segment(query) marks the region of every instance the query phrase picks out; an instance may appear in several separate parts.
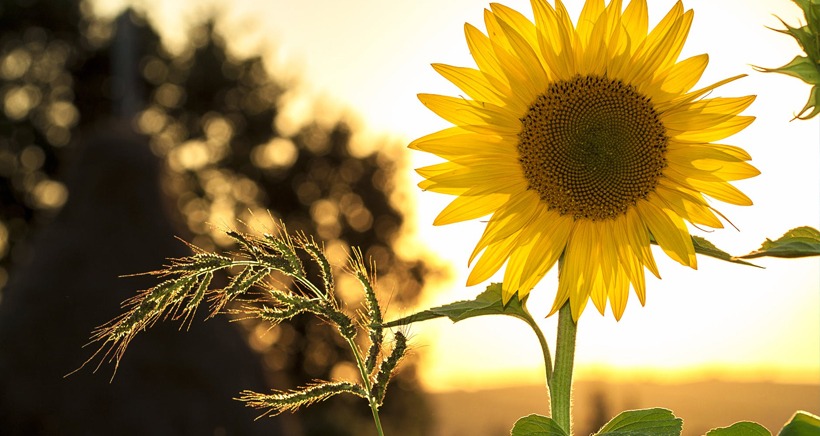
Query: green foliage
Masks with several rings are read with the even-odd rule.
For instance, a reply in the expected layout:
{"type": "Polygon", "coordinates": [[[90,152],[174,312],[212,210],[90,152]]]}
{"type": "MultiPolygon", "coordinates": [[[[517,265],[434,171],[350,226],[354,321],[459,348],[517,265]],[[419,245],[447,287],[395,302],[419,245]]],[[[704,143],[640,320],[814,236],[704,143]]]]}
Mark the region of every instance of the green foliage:
{"type": "Polygon", "coordinates": [[[739,257],[746,258],[753,258],[766,256],[771,257],[792,258],[814,256],[820,255],[820,232],[819,230],[806,226],[790,229],[780,238],[774,241],[768,239],[763,243],[759,249],[750,253],[739,257]]]}
{"type": "Polygon", "coordinates": [[[567,434],[555,420],[541,415],[532,414],[521,418],[516,422],[511,432],[511,436],[567,436],[567,434]]]}
{"type": "Polygon", "coordinates": [[[403,318],[386,323],[384,327],[392,327],[444,317],[448,317],[451,321],[456,322],[473,317],[485,315],[507,315],[526,320],[530,318],[519,299],[513,298],[504,306],[502,298],[502,286],[499,282],[488,285],[485,291],[480,294],[473,300],[455,302],[416,313],[403,318]]]}
{"type": "Polygon", "coordinates": [[[820,417],[817,416],[804,411],[798,411],[793,416],[791,420],[783,427],[778,436],[811,436],[820,434],[820,417]]]}
{"type": "Polygon", "coordinates": [[[774,72],[789,75],[800,79],[813,86],[808,101],[795,117],[801,119],[809,119],[820,113],[820,92],[817,91],[820,84],[820,3],[816,0],[793,0],[802,10],[807,23],[800,27],[792,27],[781,20],[786,29],[777,31],[791,36],[796,40],[806,56],[796,56],[793,60],[779,68],[757,68],[764,72],[774,72]]]}
{"type": "Polygon", "coordinates": [[[309,313],[334,326],[350,347],[362,378],[361,384],[347,381],[318,381],[298,389],[264,394],[244,390],[238,399],[249,406],[265,410],[262,416],[272,416],[318,402],[339,394],[348,393],[368,400],[378,425],[377,410],[384,398],[389,381],[407,350],[407,338],[400,332],[394,333],[395,342],[392,347],[386,347],[381,312],[374,288],[375,278],[372,272],[374,265],[367,266],[360,250],[354,248],[348,269],[361,283],[365,296],[365,307],[356,323],[344,310],[336,297],[331,267],[321,247],[303,233],[291,238],[282,223],[275,234],[253,235],[230,230],[225,233],[236,241],[239,251],[228,255],[210,253],[191,245],[194,255],[173,259],[161,270],[147,273],[167,279],[125,302],[126,313],[95,330],[92,337],[93,342],[101,342],[100,348],[86,363],[99,356],[118,365],[128,345],[137,333],[151,327],[159,318],[189,321],[207,296],[210,304],[210,317],[224,312],[246,319],[257,319],[273,326],[301,314],[309,313]],[[214,273],[221,270],[237,271],[224,288],[210,288],[214,273]],[[315,263],[319,271],[321,285],[317,287],[307,275],[300,253],[315,263]],[[371,341],[365,363],[355,338],[359,328],[366,330],[371,341]],[[274,272],[292,279],[294,286],[280,289],[270,284],[274,272]],[[242,296],[244,303],[226,309],[231,302],[238,301],[242,296]]]}
{"type": "Polygon", "coordinates": [[[759,424],[752,422],[738,422],[728,427],[717,428],[709,431],[705,436],[771,436],[771,433],[764,427],[759,424]]]}
{"type": "Polygon", "coordinates": [[[759,266],[753,264],[734,257],[728,253],[718,248],[711,242],[699,236],[691,236],[694,246],[695,252],[701,254],[729,262],[734,263],[757,267],[759,268],[759,266]]]}
{"type": "MultiPolygon", "coordinates": [[[[716,247],[713,243],[699,236],[691,236],[694,248],[696,253],[728,262],[752,266],[760,268],[759,266],[743,260],[752,258],[767,257],[796,258],[820,255],[820,231],[809,226],[803,226],[789,230],[780,238],[774,241],[767,239],[758,250],[741,256],[734,256],[716,247]]],[[[657,244],[653,237],[650,242],[657,244]]]]}
{"type": "Polygon", "coordinates": [[[642,435],[665,436],[678,436],[681,434],[683,422],[681,418],[677,418],[670,410],[659,408],[635,410],[622,412],[611,420],[594,435],[597,436],[637,436],[642,435]]]}

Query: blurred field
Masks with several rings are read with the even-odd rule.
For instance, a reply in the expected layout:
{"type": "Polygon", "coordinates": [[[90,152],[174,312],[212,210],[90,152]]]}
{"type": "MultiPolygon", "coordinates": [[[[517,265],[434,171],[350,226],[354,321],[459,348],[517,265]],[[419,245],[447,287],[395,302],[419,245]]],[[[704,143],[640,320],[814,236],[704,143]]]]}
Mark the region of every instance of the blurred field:
{"type": "MultiPolygon", "coordinates": [[[[606,383],[590,381],[581,381],[575,384],[574,418],[575,434],[589,435],[621,410],[655,407],[669,408],[684,420],[683,436],[702,435],[710,429],[729,425],[738,421],[756,421],[776,433],[796,410],[805,410],[820,415],[820,385],[809,385],[707,381],[677,384],[647,383],[606,383]]],[[[466,392],[448,392],[431,395],[433,409],[436,413],[437,431],[431,436],[493,436],[508,435],[514,421],[519,417],[534,413],[547,415],[547,407],[544,400],[546,389],[538,386],[528,386],[466,392]]]]}

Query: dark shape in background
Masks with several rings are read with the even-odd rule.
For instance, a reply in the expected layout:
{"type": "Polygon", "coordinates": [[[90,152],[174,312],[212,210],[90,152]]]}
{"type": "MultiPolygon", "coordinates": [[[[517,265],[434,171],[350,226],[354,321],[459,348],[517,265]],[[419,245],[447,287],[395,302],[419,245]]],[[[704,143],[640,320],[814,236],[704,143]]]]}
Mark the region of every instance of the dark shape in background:
{"type": "MultiPolygon", "coordinates": [[[[233,59],[209,24],[191,36],[191,46],[182,53],[168,54],[151,28],[132,13],[117,26],[91,16],[82,2],[21,0],[0,5],[0,194],[0,434],[212,434],[278,434],[271,420],[251,421],[255,414],[230,399],[242,389],[290,388],[345,372],[349,358],[330,327],[306,318],[268,330],[266,326],[197,319],[186,333],[168,320],[134,340],[113,383],[109,385],[110,365],[94,376],[86,370],[65,380],[60,377],[80,364],[93,350],[80,348],[94,327],[119,314],[118,302],[154,283],[135,278],[117,279],[118,275],[156,269],[166,257],[179,255],[186,248],[171,237],[172,232],[209,250],[227,243],[209,223],[233,225],[237,217],[253,223],[248,210],[282,219],[291,230],[315,235],[338,253],[359,245],[377,262],[379,279],[392,294],[384,297],[395,308],[413,301],[431,270],[422,261],[401,259],[392,251],[403,217],[388,201],[395,161],[380,151],[360,159],[350,153],[350,129],[341,122],[329,128],[313,121],[288,138],[276,133],[275,122],[286,86],[270,77],[259,58],[233,59]],[[58,180],[70,161],[75,170],[66,187],[58,180]],[[158,188],[155,156],[168,163],[158,188]],[[247,346],[262,354],[261,368],[247,346]],[[91,141],[77,141],[78,134],[99,137],[91,141]],[[39,228],[37,243],[25,243],[39,228]],[[260,386],[262,369],[269,387],[260,386]],[[14,268],[4,290],[5,274],[14,268]]],[[[338,397],[284,419],[289,434],[324,435],[368,435],[373,431],[367,406],[356,398],[338,397]]],[[[412,362],[407,362],[392,386],[383,409],[386,432],[405,435],[428,434],[430,413],[415,381],[412,362]]]]}

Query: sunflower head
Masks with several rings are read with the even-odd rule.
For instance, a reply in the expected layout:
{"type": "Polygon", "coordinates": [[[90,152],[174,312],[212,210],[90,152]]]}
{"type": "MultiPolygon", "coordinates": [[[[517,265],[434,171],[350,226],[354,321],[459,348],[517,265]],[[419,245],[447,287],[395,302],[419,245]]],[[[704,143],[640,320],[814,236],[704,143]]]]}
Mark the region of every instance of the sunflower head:
{"type": "Polygon", "coordinates": [[[456,196],[434,221],[439,225],[491,216],[469,260],[477,260],[467,281],[471,286],[489,278],[506,263],[503,285],[504,302],[516,294],[522,299],[558,261],[559,286],[551,314],[569,301],[576,321],[590,299],[603,315],[608,303],[618,320],[625,309],[630,287],[645,304],[645,268],[659,276],[649,244],[654,240],[669,257],[695,269],[695,253],[686,223],[715,229],[723,226],[706,198],[747,206],[752,201],[728,182],[758,175],[758,171],[747,162],[751,157],[739,147],[715,143],[747,127],[754,118],[740,115],[755,97],[703,98],[709,92],[741,75],[693,91],[708,62],[706,54],[678,60],[694,16],[678,2],[650,32],[646,0],[633,0],[624,8],[620,1],[587,0],[575,25],[561,1],[532,0],[534,22],[515,10],[495,3],[485,13],[486,35],[468,23],[464,29],[477,69],[434,64],[434,68],[464,92],[468,98],[420,94],[422,103],[455,126],[412,141],[410,148],[439,155],[445,162],[418,169],[423,189],[456,196]]]}

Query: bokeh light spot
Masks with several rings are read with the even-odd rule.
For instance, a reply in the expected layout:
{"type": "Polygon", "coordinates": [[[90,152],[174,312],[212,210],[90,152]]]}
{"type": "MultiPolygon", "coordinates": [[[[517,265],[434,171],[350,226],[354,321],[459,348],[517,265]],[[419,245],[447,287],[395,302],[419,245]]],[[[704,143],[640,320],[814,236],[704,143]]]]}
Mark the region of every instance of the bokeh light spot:
{"type": "Polygon", "coordinates": [[[41,92],[35,87],[28,84],[23,86],[15,87],[7,91],[4,97],[4,112],[12,120],[18,121],[26,117],[33,108],[38,105],[41,99],[41,92]]]}
{"type": "Polygon", "coordinates": [[[251,159],[253,164],[257,167],[263,169],[285,169],[293,165],[298,157],[298,151],[296,147],[290,139],[282,138],[276,138],[267,143],[256,146],[251,153],[251,159]]]}
{"type": "Polygon", "coordinates": [[[0,62],[0,77],[5,80],[13,80],[19,78],[24,75],[31,65],[31,56],[25,49],[18,48],[7,54],[0,62]]]}
{"type": "Polygon", "coordinates": [[[56,209],[62,206],[68,198],[68,190],[62,183],[52,180],[46,179],[38,182],[32,191],[35,206],[40,209],[56,209]]]}

